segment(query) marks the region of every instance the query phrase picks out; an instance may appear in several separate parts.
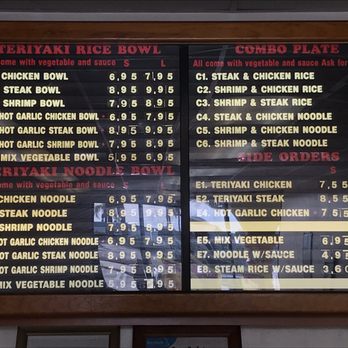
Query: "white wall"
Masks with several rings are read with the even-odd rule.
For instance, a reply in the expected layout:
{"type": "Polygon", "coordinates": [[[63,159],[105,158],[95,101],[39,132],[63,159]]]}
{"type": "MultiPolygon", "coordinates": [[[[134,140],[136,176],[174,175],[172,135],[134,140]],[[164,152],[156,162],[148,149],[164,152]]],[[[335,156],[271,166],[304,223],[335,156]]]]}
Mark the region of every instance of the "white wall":
{"type": "Polygon", "coordinates": [[[348,347],[348,329],[309,328],[272,328],[242,327],[242,347],[245,348],[344,348],[348,347]]]}
{"type": "Polygon", "coordinates": [[[0,327],[0,348],[15,348],[16,344],[17,328],[15,327],[0,327]]]}
{"type": "Polygon", "coordinates": [[[348,11],[334,12],[329,11],[323,12],[269,12],[260,14],[256,12],[226,13],[228,12],[192,13],[136,13],[132,12],[118,13],[74,13],[68,12],[64,13],[50,12],[24,12],[16,11],[8,12],[2,11],[0,14],[0,21],[85,21],[104,22],[108,21],[112,22],[135,21],[166,21],[170,22],[175,21],[228,21],[232,22],[239,21],[305,21],[344,21],[348,20],[348,11]]]}
{"type": "Polygon", "coordinates": [[[133,336],[133,330],[132,326],[124,326],[120,328],[120,348],[132,348],[133,336]]]}

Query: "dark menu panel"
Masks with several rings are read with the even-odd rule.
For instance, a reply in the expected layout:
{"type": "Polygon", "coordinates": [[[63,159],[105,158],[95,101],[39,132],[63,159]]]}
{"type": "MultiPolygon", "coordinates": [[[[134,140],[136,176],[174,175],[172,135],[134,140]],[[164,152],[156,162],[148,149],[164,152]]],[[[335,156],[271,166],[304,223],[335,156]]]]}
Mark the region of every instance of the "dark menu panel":
{"type": "Polygon", "coordinates": [[[348,289],[348,170],[347,153],[348,123],[346,115],[348,86],[347,87],[348,44],[303,43],[285,44],[240,44],[191,46],[189,59],[190,123],[190,209],[191,241],[191,290],[236,290],[348,289]]]}
{"type": "Polygon", "coordinates": [[[348,45],[339,43],[239,43],[224,45],[185,45],[127,44],[111,42],[93,43],[0,43],[0,293],[74,293],[130,291],[231,290],[315,290],[348,289],[348,122],[345,116],[348,74],[348,45]],[[187,283],[191,264],[191,288],[187,283]]]}
{"type": "Polygon", "coordinates": [[[1,161],[0,176],[0,293],[150,291],[181,290],[181,285],[180,114],[179,47],[152,44],[84,43],[45,44],[41,43],[0,44],[0,157],[1,161]]]}

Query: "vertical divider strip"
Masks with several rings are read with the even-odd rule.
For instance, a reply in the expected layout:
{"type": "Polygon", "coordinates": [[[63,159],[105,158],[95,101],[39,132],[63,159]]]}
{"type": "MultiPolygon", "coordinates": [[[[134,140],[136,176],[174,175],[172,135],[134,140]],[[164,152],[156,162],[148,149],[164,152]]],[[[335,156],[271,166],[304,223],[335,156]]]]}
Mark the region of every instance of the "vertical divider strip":
{"type": "Polygon", "coordinates": [[[185,292],[189,292],[191,288],[190,283],[191,272],[190,271],[190,216],[189,212],[190,192],[189,167],[189,58],[188,45],[180,45],[180,101],[181,105],[180,112],[180,147],[181,169],[181,205],[182,237],[181,241],[182,259],[182,290],[185,292]]]}

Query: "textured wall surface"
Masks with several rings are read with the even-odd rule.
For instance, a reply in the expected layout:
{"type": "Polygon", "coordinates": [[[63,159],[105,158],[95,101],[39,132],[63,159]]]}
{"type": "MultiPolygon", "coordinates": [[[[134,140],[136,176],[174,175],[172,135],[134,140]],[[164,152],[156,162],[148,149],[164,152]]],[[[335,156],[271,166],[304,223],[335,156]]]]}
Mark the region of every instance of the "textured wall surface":
{"type": "Polygon", "coordinates": [[[15,348],[16,344],[17,328],[15,327],[0,327],[0,348],[15,348]]]}
{"type": "MultiPolygon", "coordinates": [[[[348,348],[348,329],[324,328],[272,328],[250,327],[242,327],[242,347],[245,348],[348,348]]],[[[0,348],[16,348],[17,327],[0,327],[0,348]]],[[[129,326],[121,327],[120,334],[120,348],[132,348],[132,339],[133,329],[129,326]]]]}
{"type": "Polygon", "coordinates": [[[244,327],[242,330],[242,336],[243,348],[343,348],[348,347],[348,329],[337,329],[315,328],[281,328],[277,329],[271,328],[262,328],[244,327]]]}

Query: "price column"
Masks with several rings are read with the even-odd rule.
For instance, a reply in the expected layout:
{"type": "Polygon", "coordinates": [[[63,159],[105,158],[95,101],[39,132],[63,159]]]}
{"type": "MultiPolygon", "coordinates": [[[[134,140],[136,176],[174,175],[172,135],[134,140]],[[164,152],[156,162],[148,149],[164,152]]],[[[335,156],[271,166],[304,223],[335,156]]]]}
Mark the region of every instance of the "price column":
{"type": "Polygon", "coordinates": [[[130,62],[128,69],[115,69],[108,74],[109,82],[107,88],[109,95],[107,102],[108,110],[105,123],[106,137],[109,146],[108,161],[116,170],[123,170],[126,174],[122,187],[108,194],[104,207],[107,222],[105,236],[100,238],[100,260],[103,271],[103,276],[109,288],[124,291],[157,291],[181,289],[181,214],[180,201],[180,140],[179,63],[177,47],[165,46],[158,46],[158,55],[149,55],[145,58],[128,56],[123,57],[130,62]]]}

